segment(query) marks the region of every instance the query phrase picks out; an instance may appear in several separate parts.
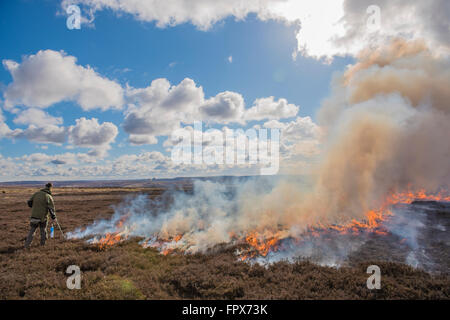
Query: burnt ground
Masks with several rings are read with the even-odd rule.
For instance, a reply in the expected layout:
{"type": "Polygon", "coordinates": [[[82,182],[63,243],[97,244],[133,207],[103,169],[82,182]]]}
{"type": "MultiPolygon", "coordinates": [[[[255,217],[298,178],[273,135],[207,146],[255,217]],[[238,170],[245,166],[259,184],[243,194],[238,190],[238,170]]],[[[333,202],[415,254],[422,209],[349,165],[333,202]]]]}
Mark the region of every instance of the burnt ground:
{"type": "MultiPolygon", "coordinates": [[[[23,250],[23,244],[29,229],[29,209],[25,202],[36,189],[24,187],[2,187],[0,194],[0,299],[450,299],[450,277],[447,269],[449,258],[448,242],[441,240],[433,243],[432,249],[438,265],[444,265],[444,271],[429,273],[383,257],[383,253],[390,248],[388,238],[383,241],[368,241],[362,249],[354,253],[351,262],[340,268],[323,267],[306,261],[293,263],[279,262],[266,267],[237,261],[234,248],[222,248],[208,254],[186,255],[179,254],[163,256],[153,249],[145,249],[138,245],[138,239],[127,241],[103,250],[79,240],[64,241],[57,230],[55,239],[49,239],[45,247],[38,247],[39,237],[37,232],[31,250],[23,250]],[[79,265],[82,272],[81,290],[69,290],[66,286],[66,268],[70,265],[79,265]],[[366,286],[367,277],[366,268],[374,263],[382,270],[381,290],[368,290],[366,286]],[[372,260],[372,256],[379,256],[382,260],[372,260]]],[[[113,213],[112,204],[118,204],[127,194],[142,192],[155,196],[162,193],[163,189],[152,188],[58,188],[54,190],[58,218],[65,233],[78,227],[89,225],[95,220],[108,217],[113,213]]]]}

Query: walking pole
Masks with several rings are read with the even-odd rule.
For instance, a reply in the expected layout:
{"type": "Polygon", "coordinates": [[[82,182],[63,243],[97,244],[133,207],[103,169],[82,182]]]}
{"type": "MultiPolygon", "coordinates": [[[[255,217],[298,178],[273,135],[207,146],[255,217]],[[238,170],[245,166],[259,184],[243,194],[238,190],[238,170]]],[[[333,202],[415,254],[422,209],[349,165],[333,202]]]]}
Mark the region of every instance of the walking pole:
{"type": "Polygon", "coordinates": [[[57,219],[56,217],[55,220],[55,221],[64,239],[65,239],[65,236],[63,232],[57,219]]]}
{"type": "Polygon", "coordinates": [[[54,219],[53,219],[56,223],[64,239],[65,239],[65,236],[63,232],[57,219],[57,217],[53,209],[51,208],[49,208],[51,214],[53,218],[54,215],[54,219]]]}

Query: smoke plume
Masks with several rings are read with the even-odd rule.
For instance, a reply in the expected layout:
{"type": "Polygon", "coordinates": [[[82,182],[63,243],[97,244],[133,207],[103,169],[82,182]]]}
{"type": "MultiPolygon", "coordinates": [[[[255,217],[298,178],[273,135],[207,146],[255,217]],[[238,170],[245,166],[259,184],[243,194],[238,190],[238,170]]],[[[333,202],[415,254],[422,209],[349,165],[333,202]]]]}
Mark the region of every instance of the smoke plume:
{"type": "MultiPolygon", "coordinates": [[[[388,197],[411,190],[423,190],[433,193],[443,189],[448,190],[450,177],[450,61],[445,57],[435,56],[421,41],[394,40],[389,46],[361,52],[356,63],[332,79],[332,95],[324,101],[318,114],[319,123],[325,133],[321,157],[307,181],[295,176],[295,170],[291,177],[275,179],[257,178],[232,185],[208,181],[195,181],[193,193],[172,192],[158,203],[143,196],[128,200],[117,209],[111,220],[98,222],[82,231],[78,230],[70,235],[77,238],[89,236],[95,241],[109,232],[127,236],[143,237],[143,246],[155,246],[164,250],[180,249],[186,252],[204,252],[220,243],[231,243],[252,237],[266,241],[273,239],[281,240],[290,238],[297,239],[316,226],[345,225],[354,221],[368,220],[367,213],[383,207],[388,197]]],[[[319,250],[336,253],[330,261],[323,255],[322,263],[331,264],[359,247],[362,241],[343,241],[328,249],[312,241],[295,249],[293,243],[283,246],[288,255],[279,254],[280,259],[295,254],[312,257],[319,250]]]]}

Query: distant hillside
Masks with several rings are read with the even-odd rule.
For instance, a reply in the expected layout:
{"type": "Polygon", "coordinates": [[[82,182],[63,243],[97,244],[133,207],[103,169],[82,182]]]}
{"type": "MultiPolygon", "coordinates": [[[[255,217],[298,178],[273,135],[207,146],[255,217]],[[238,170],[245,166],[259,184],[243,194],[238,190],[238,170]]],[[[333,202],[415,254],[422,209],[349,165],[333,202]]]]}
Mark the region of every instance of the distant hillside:
{"type": "MultiPolygon", "coordinates": [[[[113,187],[122,188],[127,187],[132,188],[141,187],[157,187],[163,185],[165,186],[173,184],[192,184],[194,180],[209,181],[213,181],[227,183],[236,182],[243,182],[252,178],[260,178],[260,176],[213,176],[211,177],[182,177],[167,179],[150,179],[128,180],[80,180],[58,181],[53,182],[55,187],[93,187],[97,188],[104,187],[113,187]]],[[[40,187],[46,184],[49,181],[16,181],[12,182],[0,182],[0,187],[40,187]]],[[[266,177],[264,179],[272,179],[266,177]]]]}

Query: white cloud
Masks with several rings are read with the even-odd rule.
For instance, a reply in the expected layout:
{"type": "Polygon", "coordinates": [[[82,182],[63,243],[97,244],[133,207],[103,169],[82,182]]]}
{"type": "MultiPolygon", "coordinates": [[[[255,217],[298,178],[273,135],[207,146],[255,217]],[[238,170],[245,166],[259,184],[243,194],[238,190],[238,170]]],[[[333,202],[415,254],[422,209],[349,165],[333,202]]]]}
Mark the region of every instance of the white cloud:
{"type": "Polygon", "coordinates": [[[35,153],[31,154],[28,154],[21,157],[15,159],[17,160],[34,163],[40,163],[47,162],[51,160],[51,156],[48,155],[43,153],[35,153]]]}
{"type": "Polygon", "coordinates": [[[0,107],[0,122],[4,122],[5,121],[5,117],[4,117],[2,109],[0,107]]]}
{"type": "Polygon", "coordinates": [[[69,127],[69,141],[75,145],[82,147],[94,147],[102,145],[109,144],[113,142],[118,133],[118,129],[114,124],[110,122],[105,122],[99,125],[98,119],[94,118],[90,119],[82,118],[76,120],[76,125],[69,127]]]}
{"type": "MultiPolygon", "coordinates": [[[[166,135],[179,126],[181,121],[193,121],[192,118],[196,110],[203,100],[203,89],[197,86],[193,80],[186,78],[178,86],[171,86],[170,82],[166,79],[159,79],[153,80],[150,86],[146,88],[128,88],[127,93],[127,98],[131,103],[128,109],[125,113],[125,117],[123,125],[124,130],[129,133],[134,135],[155,136],[166,135]]],[[[134,137],[135,141],[138,137],[134,137]]]]}
{"type": "Polygon", "coordinates": [[[41,153],[36,153],[14,158],[3,158],[0,154],[0,177],[8,179],[21,180],[35,177],[57,179],[62,179],[106,177],[122,177],[126,178],[133,177],[137,178],[150,177],[157,175],[166,175],[175,174],[175,170],[169,157],[165,156],[159,152],[153,151],[134,155],[125,155],[111,161],[101,161],[86,154],[82,153],[68,153],[53,155],[48,155],[41,153]]]}
{"type": "Polygon", "coordinates": [[[14,123],[19,124],[25,124],[29,125],[32,124],[37,126],[56,125],[60,125],[64,122],[62,117],[54,117],[50,115],[46,112],[40,109],[30,108],[31,109],[26,109],[21,112],[13,121],[14,123]]]}
{"type": "MultiPolygon", "coordinates": [[[[88,120],[84,118],[78,119],[76,125],[69,128],[59,127],[63,122],[62,117],[55,117],[39,109],[65,99],[75,99],[86,108],[95,105],[93,101],[99,99],[100,93],[94,94],[96,89],[101,88],[103,83],[109,84],[114,83],[95,74],[92,69],[75,65],[76,58],[60,52],[48,50],[24,58],[22,65],[7,59],[4,64],[13,75],[13,82],[9,84],[4,94],[10,112],[17,114],[14,123],[29,125],[27,129],[9,129],[4,120],[0,121],[0,134],[7,137],[25,139],[36,142],[62,144],[68,139],[73,146],[92,148],[89,153],[93,156],[104,156],[118,132],[117,127],[111,123],[106,123],[100,126],[97,119],[88,120]],[[80,75],[86,79],[71,80],[66,84],[60,79],[70,78],[73,73],[80,75]],[[88,87],[84,92],[74,93],[75,86],[88,87]],[[14,107],[17,103],[33,107],[24,110],[14,107]],[[43,90],[44,84],[47,89],[43,90]]],[[[202,87],[196,84],[192,79],[186,78],[177,85],[171,85],[167,79],[155,79],[147,88],[138,88],[126,87],[126,101],[128,105],[122,126],[129,135],[129,142],[134,145],[157,144],[157,136],[168,136],[183,124],[192,124],[195,120],[221,124],[237,123],[244,124],[249,120],[278,119],[295,116],[299,108],[283,99],[275,101],[273,97],[257,99],[252,108],[246,111],[244,99],[239,93],[229,91],[221,92],[206,100],[202,87]]]]}
{"type": "Polygon", "coordinates": [[[303,159],[312,157],[318,155],[320,152],[320,146],[323,133],[322,129],[309,117],[298,117],[294,120],[286,123],[275,120],[271,120],[264,123],[263,127],[271,129],[273,128],[277,128],[281,130],[280,152],[285,162],[285,166],[294,165],[303,161],[303,159]]]}
{"type": "Polygon", "coordinates": [[[82,154],[67,153],[55,155],[49,155],[42,153],[32,153],[34,154],[23,155],[25,156],[15,158],[15,161],[22,161],[29,164],[33,165],[38,164],[43,164],[64,165],[71,165],[78,164],[79,160],[83,158],[82,154]]]}
{"type": "Polygon", "coordinates": [[[230,55],[227,59],[229,63],[232,63],[233,61],[233,57],[230,55]]]}
{"type": "Polygon", "coordinates": [[[13,82],[8,85],[4,92],[4,105],[6,109],[11,109],[15,106],[22,105],[30,107],[43,108],[62,101],[76,101],[85,111],[97,108],[104,110],[111,108],[121,108],[123,103],[123,91],[121,86],[115,82],[101,76],[90,67],[84,67],[76,64],[76,58],[68,55],[62,51],[42,50],[33,55],[25,56],[20,64],[11,60],[3,60],[3,65],[11,74],[13,82]]]}
{"type": "Polygon", "coordinates": [[[255,100],[254,105],[249,109],[245,111],[245,119],[248,120],[281,119],[288,118],[296,116],[299,110],[299,107],[293,104],[289,104],[286,99],[281,98],[277,101],[275,101],[273,96],[266,98],[262,98],[255,100]]]}
{"type": "Polygon", "coordinates": [[[272,120],[264,123],[263,126],[266,128],[278,128],[282,130],[282,135],[290,140],[301,139],[319,139],[322,133],[320,127],[308,116],[306,117],[298,117],[294,120],[290,122],[281,122],[276,120],[272,120]]]}
{"type": "Polygon", "coordinates": [[[129,141],[136,145],[157,143],[156,137],[170,135],[184,124],[191,124],[195,121],[201,121],[222,124],[236,123],[243,124],[250,120],[279,119],[292,117],[297,114],[299,107],[288,103],[286,99],[281,98],[276,102],[273,97],[257,99],[252,107],[246,111],[244,99],[241,94],[229,91],[221,92],[211,98],[205,99],[203,88],[197,85],[192,79],[186,78],[177,85],[171,85],[167,79],[155,79],[148,88],[127,88],[127,99],[129,103],[122,126],[125,131],[130,134],[129,141]]]}
{"type": "Polygon", "coordinates": [[[170,161],[169,157],[164,156],[163,154],[157,151],[153,151],[149,152],[145,152],[140,154],[136,154],[124,155],[119,157],[115,160],[114,161],[115,164],[124,163],[131,164],[134,162],[143,162],[147,163],[151,162],[155,164],[155,165],[164,164],[168,161],[170,161]]]}
{"type": "Polygon", "coordinates": [[[214,122],[223,123],[227,123],[234,122],[243,123],[245,122],[243,118],[245,106],[243,96],[235,92],[225,91],[205,101],[203,105],[200,107],[200,111],[206,120],[210,120],[214,122]]]}
{"type": "Polygon", "coordinates": [[[106,157],[108,155],[108,151],[110,148],[110,146],[108,145],[99,145],[101,146],[94,147],[89,150],[87,154],[89,157],[102,159],[106,157]]]}
{"type": "Polygon", "coordinates": [[[13,139],[25,139],[32,142],[57,144],[58,145],[64,144],[68,140],[70,144],[67,148],[80,147],[91,148],[89,155],[95,157],[104,157],[118,133],[118,127],[110,122],[105,122],[100,125],[96,118],[91,119],[81,118],[76,120],[76,124],[69,127],[58,126],[52,123],[61,123],[63,119],[52,117],[41,110],[37,109],[27,109],[21,113],[14,121],[15,123],[26,124],[31,123],[25,130],[19,128],[12,130],[3,122],[3,117],[0,112],[0,136],[13,139]]]}
{"type": "Polygon", "coordinates": [[[88,154],[92,156],[99,157],[105,156],[106,152],[110,147],[110,145],[115,139],[118,133],[118,129],[112,122],[105,122],[100,125],[97,118],[88,119],[83,117],[76,120],[76,124],[74,126],[70,126],[68,130],[69,138],[69,142],[76,146],[91,148],[88,154]]]}
{"type": "Polygon", "coordinates": [[[110,0],[80,0],[76,1],[70,0],[64,0],[62,3],[63,8],[70,4],[76,3],[80,3],[88,6],[95,11],[106,9],[110,9],[117,12],[125,12],[131,14],[137,19],[143,21],[155,21],[158,27],[173,26],[188,22],[191,23],[201,30],[207,30],[215,23],[229,16],[233,16],[238,19],[244,19],[249,13],[262,11],[266,4],[270,2],[269,0],[198,0],[194,1],[190,0],[182,0],[160,1],[156,0],[144,1],[122,0],[108,1],[110,0]]]}
{"type": "Polygon", "coordinates": [[[25,129],[17,128],[13,130],[5,123],[5,119],[0,108],[0,138],[21,139],[25,139],[34,142],[42,143],[63,144],[66,140],[67,136],[67,132],[66,128],[58,126],[58,124],[62,123],[62,118],[56,118],[49,115],[41,110],[35,109],[28,109],[19,113],[14,122],[20,124],[31,124],[25,129]]]}
{"type": "Polygon", "coordinates": [[[66,128],[53,125],[48,125],[44,127],[39,127],[32,124],[26,129],[15,129],[7,133],[7,137],[12,138],[21,139],[25,139],[31,141],[40,143],[44,143],[63,144],[66,140],[67,136],[67,132],[66,128]]]}
{"type": "Polygon", "coordinates": [[[11,131],[11,130],[7,124],[5,122],[5,118],[3,114],[1,107],[0,109],[0,139],[9,135],[11,131]]]}
{"type": "Polygon", "coordinates": [[[132,133],[129,137],[129,142],[133,145],[144,145],[146,144],[150,145],[157,144],[158,142],[157,138],[153,136],[149,135],[134,135],[132,133]]]}

